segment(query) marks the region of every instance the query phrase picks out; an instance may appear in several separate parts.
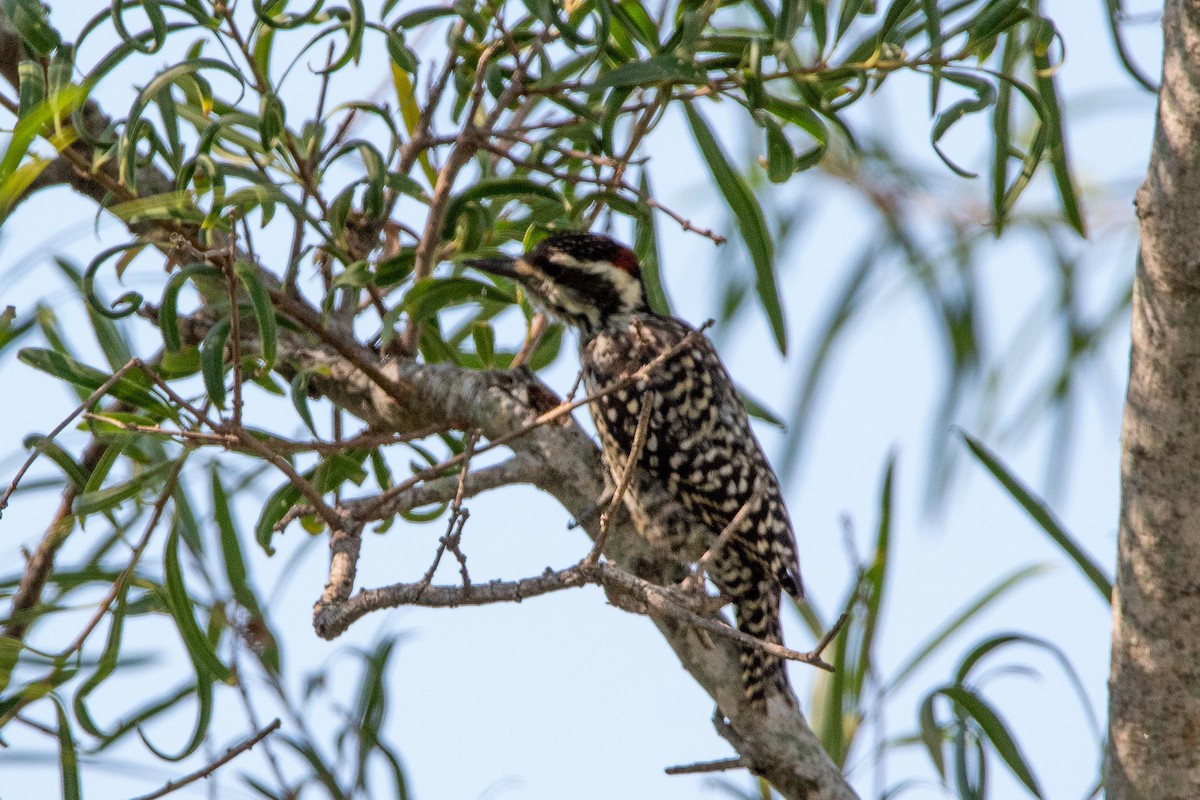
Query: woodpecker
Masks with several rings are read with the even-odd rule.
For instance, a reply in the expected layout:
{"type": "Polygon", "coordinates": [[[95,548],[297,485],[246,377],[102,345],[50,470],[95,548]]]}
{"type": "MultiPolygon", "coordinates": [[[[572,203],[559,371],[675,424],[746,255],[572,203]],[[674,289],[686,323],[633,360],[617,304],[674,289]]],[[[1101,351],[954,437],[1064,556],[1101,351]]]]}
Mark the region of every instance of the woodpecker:
{"type": "MultiPolygon", "coordinates": [[[[794,534],[776,477],[750,427],[749,420],[726,369],[709,340],[682,320],[652,312],[647,302],[639,262],[631,249],[606,236],[582,232],[561,232],[544,239],[523,256],[467,261],[469,266],[517,281],[542,308],[578,331],[584,384],[590,396],[642,370],[638,380],[594,399],[589,404],[614,485],[626,469],[640,426],[643,442],[624,501],[635,522],[651,520],[664,539],[656,543],[684,562],[696,562],[730,529],[708,565],[708,575],[723,594],[735,603],[737,629],[768,642],[781,643],[780,604],[782,590],[798,599],[803,596],[794,534]]],[[[743,691],[750,706],[765,711],[768,696],[778,695],[789,704],[794,702],[783,661],[759,648],[739,644],[743,691]]]]}

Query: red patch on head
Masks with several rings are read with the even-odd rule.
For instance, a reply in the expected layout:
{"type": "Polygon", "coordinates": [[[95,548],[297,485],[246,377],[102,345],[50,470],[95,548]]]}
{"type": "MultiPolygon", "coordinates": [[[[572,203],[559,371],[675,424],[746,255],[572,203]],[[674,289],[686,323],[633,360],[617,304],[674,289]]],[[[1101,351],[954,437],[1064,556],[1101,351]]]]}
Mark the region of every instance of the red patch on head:
{"type": "Polygon", "coordinates": [[[636,256],[630,249],[623,247],[618,247],[612,258],[612,264],[635,278],[640,276],[640,265],[636,256]]]}

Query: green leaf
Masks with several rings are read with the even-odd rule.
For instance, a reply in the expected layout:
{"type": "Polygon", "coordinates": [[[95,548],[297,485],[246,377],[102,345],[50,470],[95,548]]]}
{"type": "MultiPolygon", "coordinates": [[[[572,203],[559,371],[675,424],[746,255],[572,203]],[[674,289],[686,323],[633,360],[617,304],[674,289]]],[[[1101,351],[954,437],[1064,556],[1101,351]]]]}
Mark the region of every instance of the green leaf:
{"type": "Polygon", "coordinates": [[[35,323],[33,315],[29,314],[18,320],[14,306],[6,306],[0,312],[0,353],[6,347],[30,331],[35,323]]]}
{"type": "Polygon", "coordinates": [[[692,61],[685,60],[675,53],[664,53],[643,61],[626,63],[600,76],[591,87],[592,92],[610,88],[641,87],[665,83],[681,83],[702,84],[707,81],[707,72],[692,61]]]}
{"type": "Polygon", "coordinates": [[[0,695],[6,690],[11,681],[12,674],[24,646],[21,640],[15,637],[6,635],[0,635],[0,695]]]}
{"type": "MultiPolygon", "coordinates": [[[[826,0],[809,0],[810,12],[814,39],[818,56],[823,56],[826,44],[828,25],[828,10],[826,0]]],[[[785,1],[784,5],[789,4],[785,1]]]]}
{"type": "Polygon", "coordinates": [[[259,114],[259,126],[260,140],[264,149],[270,151],[280,143],[286,124],[286,110],[282,101],[274,92],[268,91],[261,96],[259,114]]]}
{"type": "Polygon", "coordinates": [[[221,277],[220,270],[203,264],[189,264],[176,271],[166,283],[160,304],[158,323],[163,336],[164,344],[168,352],[179,352],[183,347],[178,325],[178,302],[179,294],[185,282],[196,277],[203,277],[215,280],[221,277]]]}
{"type": "Polygon", "coordinates": [[[174,462],[163,462],[141,472],[128,481],[108,488],[85,492],[77,496],[72,504],[72,513],[77,516],[84,517],[114,508],[125,501],[141,494],[152,486],[156,486],[175,466],[174,462]]]}
{"type": "MultiPolygon", "coordinates": [[[[835,44],[842,39],[852,23],[858,18],[864,7],[868,5],[869,0],[844,0],[841,4],[837,28],[835,35],[835,44]]],[[[870,1],[870,6],[873,7],[874,3],[870,1]]]]}
{"type": "Polygon", "coordinates": [[[685,101],[684,105],[691,128],[702,155],[722,194],[730,206],[738,223],[739,230],[751,254],[755,266],[757,295],[768,319],[777,345],[781,353],[786,353],[787,341],[786,327],[780,302],[774,267],[773,242],[761,208],[749,187],[734,169],[704,119],[694,108],[691,102],[685,101]]]}
{"type": "Polygon", "coordinates": [[[97,662],[96,667],[79,688],[73,700],[74,713],[82,728],[91,736],[102,739],[114,736],[116,731],[106,733],[93,720],[86,704],[87,697],[110,676],[118,664],[124,624],[127,614],[127,597],[128,581],[122,590],[117,593],[116,606],[109,614],[109,631],[105,646],[97,662]]]}
{"type": "Polygon", "coordinates": [[[438,19],[454,15],[455,7],[447,5],[422,8],[406,13],[396,20],[395,26],[402,28],[414,28],[423,26],[438,19]]]}
{"type": "Polygon", "coordinates": [[[57,722],[57,735],[59,746],[61,793],[63,800],[81,800],[81,786],[78,765],[78,754],[71,731],[69,719],[61,699],[55,695],[51,695],[55,706],[57,722]]]}
{"type": "MultiPolygon", "coordinates": [[[[110,379],[111,375],[79,362],[65,354],[42,348],[24,348],[18,352],[18,359],[29,366],[42,371],[89,392],[94,391],[110,379]]],[[[109,391],[112,396],[146,410],[157,420],[175,416],[173,412],[154,395],[138,384],[138,376],[145,377],[141,372],[131,371],[115,383],[109,391]]]]}
{"type": "Polygon", "coordinates": [[[213,643],[197,622],[193,613],[193,602],[185,583],[179,555],[179,529],[173,526],[167,540],[164,552],[164,587],[169,610],[191,659],[196,667],[198,676],[227,683],[232,683],[232,674],[219,658],[213,643]]]}
{"type": "Polygon", "coordinates": [[[256,595],[249,585],[239,536],[235,526],[229,504],[229,500],[220,478],[217,466],[214,464],[210,471],[210,478],[212,502],[226,575],[235,599],[248,611],[254,614],[261,614],[256,595]]]}
{"type": "Polygon", "coordinates": [[[271,544],[275,532],[274,527],[292,507],[300,501],[302,493],[296,486],[289,481],[284,483],[270,495],[264,505],[256,526],[255,534],[256,540],[268,555],[273,555],[275,550],[271,544]]]}
{"type": "Polygon", "coordinates": [[[964,686],[946,686],[933,693],[947,697],[966,713],[979,727],[997,753],[1014,774],[1036,798],[1044,798],[1040,787],[1027,762],[1004,722],[991,706],[976,693],[964,686]]]}
{"type": "Polygon", "coordinates": [[[1081,570],[1106,603],[1111,604],[1112,592],[1112,583],[1099,565],[1078,545],[1070,534],[1065,530],[1042,500],[1036,496],[1006,467],[992,451],[965,431],[959,430],[961,436],[974,456],[986,467],[1014,500],[1018,503],[1081,570]]]}
{"type": "Polygon", "coordinates": [[[936,118],[931,131],[931,143],[936,153],[949,168],[962,177],[973,178],[977,175],[958,166],[945,154],[938,144],[943,135],[955,124],[966,115],[979,112],[993,105],[996,100],[996,87],[989,79],[957,71],[943,70],[941,77],[970,89],[975,93],[975,97],[961,100],[953,104],[936,118]]]}
{"type": "Polygon", "coordinates": [[[129,724],[136,724],[138,733],[144,745],[157,757],[166,761],[181,761],[196,751],[204,742],[211,722],[214,705],[213,698],[213,680],[208,677],[202,677],[198,666],[193,662],[193,668],[197,674],[196,684],[161,700],[148,704],[129,724]],[[157,748],[148,738],[140,723],[172,707],[181,699],[194,692],[197,702],[197,716],[194,728],[189,740],[177,754],[171,754],[157,748]]]}
{"type": "Polygon", "coordinates": [[[878,35],[880,41],[887,41],[892,30],[912,13],[918,0],[893,0],[886,13],[878,35]]]}
{"type": "Polygon", "coordinates": [[[786,424],[780,416],[771,410],[757,398],[752,395],[743,387],[739,385],[736,391],[746,412],[752,417],[763,421],[782,430],[786,430],[786,424]]]}
{"type": "Polygon", "coordinates": [[[766,164],[767,174],[770,181],[777,184],[784,183],[793,175],[796,164],[796,158],[791,146],[780,125],[763,113],[759,118],[766,131],[766,164]]]}
{"type": "MultiPolygon", "coordinates": [[[[539,198],[550,201],[565,209],[564,201],[560,194],[551,187],[523,177],[485,178],[453,197],[448,205],[441,236],[447,240],[454,239],[456,230],[460,224],[460,219],[479,201],[486,199],[505,201],[509,199],[534,199],[539,198]]],[[[476,244],[469,242],[463,249],[472,249],[476,244]]],[[[500,206],[493,206],[498,211],[500,206]]]]}
{"type": "Polygon", "coordinates": [[[78,489],[82,489],[86,483],[88,477],[82,466],[64,449],[53,441],[47,441],[43,435],[31,434],[24,439],[23,447],[28,450],[36,448],[41,448],[42,455],[47,457],[63,470],[68,480],[78,489]]]}
{"type": "Polygon", "coordinates": [[[50,23],[47,17],[48,8],[37,0],[4,0],[4,13],[21,38],[29,47],[41,56],[48,55],[61,44],[61,36],[50,23]]]}
{"type": "Polygon", "coordinates": [[[428,319],[441,310],[448,307],[474,301],[485,301],[503,304],[516,304],[516,298],[494,285],[463,277],[435,278],[430,277],[419,280],[411,287],[402,300],[402,305],[412,319],[423,320],[428,319]]]}
{"type": "Polygon", "coordinates": [[[1037,564],[1017,569],[999,579],[971,600],[923,641],[902,664],[886,683],[886,690],[889,694],[908,680],[943,643],[977,617],[981,612],[1010,591],[1030,579],[1049,570],[1048,564],[1037,564]]]}
{"type": "Polygon", "coordinates": [[[484,367],[489,368],[494,367],[495,345],[495,335],[491,324],[485,321],[475,321],[470,327],[476,353],[484,367]]]}
{"type": "Polygon", "coordinates": [[[308,384],[310,380],[315,373],[311,370],[299,370],[290,382],[292,404],[314,437],[320,438],[315,426],[309,405],[308,384]]]}
{"type": "Polygon", "coordinates": [[[1072,179],[1072,171],[1069,164],[1064,127],[1060,111],[1062,105],[1054,79],[1055,66],[1050,61],[1049,48],[1058,35],[1052,23],[1044,18],[1036,20],[1034,40],[1032,47],[1034,66],[1033,74],[1034,84],[1043,101],[1045,112],[1041,122],[1049,131],[1049,157],[1056,187],[1064,215],[1073,228],[1082,236],[1086,236],[1086,226],[1072,179]]]}
{"type": "MultiPolygon", "coordinates": [[[[653,209],[643,203],[635,220],[635,234],[634,249],[640,260],[640,271],[648,302],[652,310],[659,314],[667,315],[671,313],[670,304],[662,282],[656,222],[653,209]]],[[[648,170],[642,170],[639,180],[639,195],[644,198],[653,197],[648,170]]]]}
{"type": "Polygon", "coordinates": [[[207,393],[214,404],[219,408],[224,408],[226,396],[224,376],[225,368],[225,348],[231,329],[230,320],[226,318],[215,323],[203,340],[201,350],[201,365],[207,393]]]}
{"type": "Polygon", "coordinates": [[[854,697],[861,700],[868,674],[877,670],[873,657],[874,642],[883,605],[890,551],[893,514],[896,455],[893,451],[888,457],[879,494],[879,519],[873,557],[862,578],[862,582],[866,595],[866,606],[854,676],[854,697]]]}
{"type": "Polygon", "coordinates": [[[264,363],[263,372],[269,372],[274,368],[277,352],[277,331],[275,310],[269,294],[252,267],[245,262],[239,261],[234,270],[246,288],[251,300],[254,310],[259,332],[264,363]]]}
{"type": "Polygon", "coordinates": [[[45,74],[41,63],[33,60],[23,60],[18,64],[19,86],[19,96],[18,119],[22,119],[28,117],[38,105],[45,101],[47,88],[45,74]]]}

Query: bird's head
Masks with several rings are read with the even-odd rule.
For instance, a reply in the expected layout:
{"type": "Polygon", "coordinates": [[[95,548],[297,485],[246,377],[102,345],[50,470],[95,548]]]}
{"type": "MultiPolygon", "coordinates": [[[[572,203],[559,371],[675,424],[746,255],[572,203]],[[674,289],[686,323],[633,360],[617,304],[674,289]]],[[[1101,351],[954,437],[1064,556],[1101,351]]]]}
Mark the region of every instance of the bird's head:
{"type": "Polygon", "coordinates": [[[631,314],[648,310],[638,261],[631,249],[606,236],[582,232],[563,232],[548,236],[524,255],[516,258],[505,257],[466,261],[467,265],[491,274],[510,278],[521,284],[546,311],[587,334],[593,334],[609,326],[622,324],[631,314]]]}

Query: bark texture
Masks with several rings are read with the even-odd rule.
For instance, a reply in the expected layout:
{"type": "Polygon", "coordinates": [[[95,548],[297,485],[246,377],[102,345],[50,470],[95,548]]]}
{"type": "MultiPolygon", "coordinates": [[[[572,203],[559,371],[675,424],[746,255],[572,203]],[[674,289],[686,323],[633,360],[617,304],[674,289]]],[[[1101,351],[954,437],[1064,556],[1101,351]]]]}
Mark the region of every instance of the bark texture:
{"type": "Polygon", "coordinates": [[[1110,689],[1109,748],[1106,779],[1108,800],[1181,800],[1200,797],[1200,240],[1200,5],[1193,0],[1169,0],[1164,8],[1164,62],[1157,123],[1148,176],[1135,197],[1142,245],[1133,294],[1130,378],[1123,425],[1122,496],[1110,689]]]}

